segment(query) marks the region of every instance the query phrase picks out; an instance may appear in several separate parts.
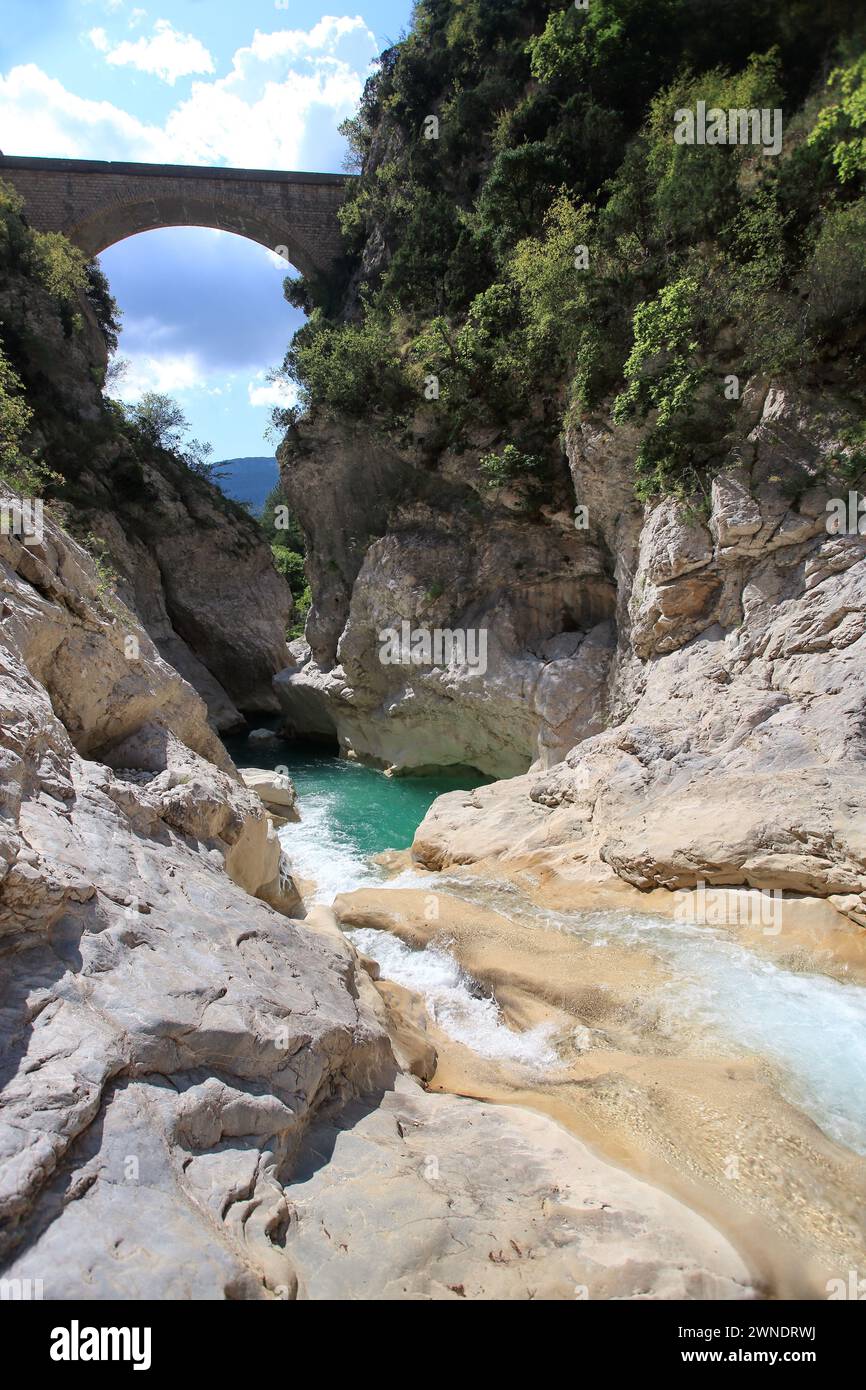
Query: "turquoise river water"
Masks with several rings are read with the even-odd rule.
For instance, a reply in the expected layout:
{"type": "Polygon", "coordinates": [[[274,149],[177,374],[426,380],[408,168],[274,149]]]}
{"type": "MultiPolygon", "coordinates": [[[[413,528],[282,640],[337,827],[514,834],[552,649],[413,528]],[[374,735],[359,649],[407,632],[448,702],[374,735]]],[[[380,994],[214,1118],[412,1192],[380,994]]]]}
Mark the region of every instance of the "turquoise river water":
{"type": "MultiPolygon", "coordinates": [[[[610,910],[551,914],[535,907],[513,886],[467,878],[436,876],[436,890],[497,910],[531,931],[536,923],[583,937],[601,951],[609,944],[650,950],[673,976],[658,1004],[674,1029],[678,1020],[692,1020],[739,1052],[760,1054],[778,1070],[782,1089],[833,1138],[866,1154],[866,988],[822,975],[790,970],[754,953],[729,930],[675,923],[649,913],[610,910]]],[[[316,883],[312,901],[329,904],[338,893],[366,886],[429,886],[430,879],[411,869],[387,880],[371,857],[386,849],[406,849],[432,801],[442,792],[471,787],[488,780],[466,770],[432,777],[393,778],[330,754],[317,745],[288,742],[251,748],[244,738],[226,740],[238,766],[286,767],[297,788],[301,821],[286,826],[279,832],[296,877],[316,883]]],[[[349,933],[361,950],[379,961],[382,974],[420,993],[444,1031],[482,1055],[545,1072],[558,1065],[545,1024],[520,1034],[505,1024],[495,1000],[466,975],[444,943],[413,951],[388,933],[365,930],[349,933]]]]}

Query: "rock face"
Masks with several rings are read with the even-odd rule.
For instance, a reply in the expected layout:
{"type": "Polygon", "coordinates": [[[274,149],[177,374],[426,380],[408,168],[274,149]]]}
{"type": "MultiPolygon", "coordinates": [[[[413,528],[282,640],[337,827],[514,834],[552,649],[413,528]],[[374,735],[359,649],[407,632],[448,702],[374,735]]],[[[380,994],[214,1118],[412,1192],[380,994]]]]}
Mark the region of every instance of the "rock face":
{"type": "Polygon", "coordinates": [[[114,597],[105,597],[89,556],[49,520],[42,545],[25,547],[12,537],[2,537],[4,670],[6,680],[7,792],[11,825],[33,813],[53,836],[57,829],[53,818],[40,815],[40,796],[55,794],[64,824],[73,818],[76,778],[95,783],[137,829],[158,840],[171,829],[208,849],[238,884],[278,905],[294,906],[296,901],[274,831],[257,797],[246,790],[208,722],[204,705],[189,686],[164,662],[134,616],[114,597]]]}
{"type": "Polygon", "coordinates": [[[605,503],[611,471],[608,441],[589,432],[571,443],[577,494],[589,498],[607,544],[618,551],[618,644],[607,693],[609,726],[578,743],[558,767],[473,793],[455,793],[434,804],[416,839],[416,855],[430,866],[488,857],[546,856],[571,873],[613,873],[639,889],[693,887],[699,880],[829,897],[862,921],[866,887],[866,752],[861,721],[866,681],[866,541],[859,535],[828,535],[826,502],[839,488],[820,481],[816,462],[834,451],[803,404],[770,389],[745,401],[758,415],[736,467],[714,479],[710,515],[702,520],[674,501],[658,504],[635,522],[634,509],[615,515],[605,503]],[[782,490],[779,475],[791,476],[792,458],[801,475],[796,508],[782,490]]]}
{"type": "Polygon", "coordinates": [[[290,778],[284,774],[266,769],[249,767],[239,769],[240,775],[245,785],[259,797],[267,809],[284,819],[299,820],[296,790],[290,778]]]}
{"type": "Polygon", "coordinates": [[[568,510],[532,517],[519,512],[517,499],[468,486],[471,462],[439,459],[434,483],[420,462],[358,429],[316,422],[280,451],[284,486],[311,542],[314,603],[307,626],[308,647],[274,683],[290,728],[338,738],[345,751],[395,770],[465,763],[504,779],[532,771],[521,796],[513,785],[479,797],[480,814],[460,795],[433,811],[419,835],[419,856],[431,863],[489,848],[491,824],[507,850],[543,840],[610,869],[639,888],[692,886],[697,880],[850,897],[863,891],[862,766],[864,539],[827,533],[826,502],[848,486],[826,474],[846,413],[755,381],[746,389],[740,412],[741,441],[714,482],[707,515],[670,499],[642,508],[632,496],[636,432],[588,420],[567,439],[575,500],[588,510],[588,530],[575,530],[568,510]],[[382,633],[408,629],[484,630],[487,668],[382,663],[382,633]]]}
{"type": "MultiPolygon", "coordinates": [[[[206,482],[188,473],[167,456],[141,464],[143,497],[137,504],[112,491],[101,508],[88,514],[87,525],[106,542],[111,562],[119,577],[119,593],[138,615],[162,654],[202,694],[217,729],[224,730],[244,723],[243,714],[278,711],[271,680],[290,661],[284,635],[292,610],[291,594],[283,578],[275,572],[269,548],[251,517],[206,482]]],[[[90,478],[94,498],[103,493],[99,478],[90,478]]]]}
{"type": "Polygon", "coordinates": [[[497,856],[545,855],[595,878],[612,874],[641,890],[690,888],[701,881],[823,896],[866,925],[862,708],[866,678],[866,539],[827,531],[827,501],[849,487],[832,468],[849,415],[830,399],[821,404],[756,379],[745,390],[738,419],[741,440],[713,484],[705,513],[670,498],[642,507],[633,496],[634,430],[587,419],[567,440],[575,501],[588,509],[588,529],[575,531],[569,511],[521,515],[518,498],[470,486],[471,462],[439,458],[434,487],[420,462],[358,429],[315,423],[280,451],[284,486],[312,541],[314,604],[307,627],[308,646],[274,682],[290,727],[337,737],[347,752],[398,770],[463,762],[512,781],[471,795],[457,792],[433,807],[416,838],[416,856],[430,866],[497,856]],[[382,664],[380,633],[408,628],[485,630],[487,667],[382,664]]]}
{"type": "Polygon", "coordinates": [[[105,591],[89,556],[49,520],[40,546],[0,541],[3,590],[0,656],[0,981],[0,1269],[6,1280],[41,1280],[46,1299],[350,1298],[575,1297],[577,1288],[623,1296],[751,1297],[746,1265],[725,1239],[680,1204],[594,1158],[550,1120],[426,1093],[399,1070],[387,1029],[387,1011],[355,952],[327,913],[303,923],[285,915],[300,908],[268,814],[239,778],[212,731],[201,699],[164,661],[131,612],[105,591]]]}
{"type": "Polygon", "coordinates": [[[287,1194],[296,1213],[285,1247],[299,1269],[299,1296],[317,1299],[593,1299],[602,1298],[743,1299],[757,1296],[744,1263],[712,1227],[669,1197],[594,1157],[588,1148],[550,1120],[518,1108],[489,1106],[452,1096],[429,1095],[402,1079],[377,1108],[350,1105],[340,1120],[312,1128],[287,1194]],[[332,1154],[324,1168],[315,1159],[324,1149],[332,1154]],[[413,1216],[395,1224],[394,1210],[413,1216]]]}
{"type": "Polygon", "coordinates": [[[602,728],[602,696],[616,636],[611,622],[615,593],[611,555],[575,528],[570,510],[531,515],[520,496],[486,491],[481,478],[468,485],[465,459],[443,458],[434,478],[417,455],[401,454],[363,428],[321,423],[304,428],[302,446],[289,438],[278,453],[285,492],[307,535],[313,604],[306,627],[309,654],[275,681],[290,728],[337,737],[346,752],[397,770],[464,763],[491,775],[508,776],[557,761],[579,739],[602,728]],[[414,630],[469,633],[470,654],[482,660],[434,659],[421,665],[384,663],[381,635],[405,622],[414,630]]]}
{"type": "Polygon", "coordinates": [[[105,404],[100,387],[106,365],[106,347],[86,302],[81,300],[80,328],[71,333],[54,300],[34,281],[13,275],[0,279],[0,310],[5,350],[22,379],[35,414],[28,446],[41,453],[57,477],[53,490],[65,506],[69,527],[80,537],[91,535],[104,545],[105,557],[118,578],[120,596],[136,614],[163,657],[201,693],[215,726],[221,730],[243,724],[246,712],[279,710],[271,678],[289,663],[284,636],[293,605],[287,583],[274,571],[269,547],[250,515],[202,477],[157,446],[145,446],[125,429],[117,411],[105,404]]]}
{"type": "MultiPolygon", "coordinates": [[[[403,1018],[398,1043],[423,1067],[422,1038],[435,1053],[435,1069],[427,1075],[431,1089],[524,1105],[553,1116],[573,1134],[644,1177],[651,1176],[679,1194],[699,1192],[700,1209],[745,1241],[743,1248],[772,1297],[813,1298],[825,1297],[827,1279],[862,1260],[866,1156],[845,1146],[845,1124],[802,1112],[803,1090],[790,1086],[764,1055],[743,1055],[742,1037],[695,1015],[683,976],[652,943],[655,932],[669,940],[685,935],[697,962],[703,928],[667,927],[635,907],[604,912],[602,891],[588,891],[584,910],[550,909],[539,876],[534,876],[534,898],[517,882],[497,886],[453,873],[443,882],[433,876],[421,887],[380,886],[338,894],[332,910],[357,945],[381,958],[381,970],[394,971],[393,936],[405,946],[399,957],[422,992],[421,1002],[402,985],[376,978],[390,1015],[403,1018]],[[439,986],[442,964],[450,958],[475,1000],[485,999],[495,1011],[499,1035],[460,1029],[439,986]],[[534,1031],[544,1057],[525,1049],[534,1031]],[[733,1180],[730,1155],[739,1152],[744,1157],[733,1180]]],[[[769,959],[792,959],[792,932],[759,938],[761,952],[746,969],[765,979],[769,959]]],[[[793,986],[808,989],[826,963],[826,933],[815,950],[802,936],[801,977],[790,976],[793,986]]],[[[836,970],[841,995],[854,979],[866,980],[866,952],[859,950],[859,962],[836,970]]],[[[695,973],[713,970],[705,955],[695,973]]],[[[380,966],[369,961],[375,979],[380,966]]]]}

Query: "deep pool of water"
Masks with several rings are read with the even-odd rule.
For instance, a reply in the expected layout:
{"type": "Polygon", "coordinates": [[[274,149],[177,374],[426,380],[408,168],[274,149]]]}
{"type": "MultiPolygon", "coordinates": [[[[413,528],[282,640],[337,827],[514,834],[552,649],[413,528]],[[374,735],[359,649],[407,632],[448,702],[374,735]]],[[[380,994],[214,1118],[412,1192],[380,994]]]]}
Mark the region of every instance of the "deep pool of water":
{"type": "Polygon", "coordinates": [[[408,849],[416,830],[434,799],[445,792],[471,788],[492,780],[465,767],[431,776],[390,777],[375,769],[343,759],[320,744],[296,741],[251,746],[244,736],[224,740],[237,765],[287,769],[297,791],[301,820],[284,828],[281,837],[297,877],[316,881],[316,900],[329,903],[338,892],[381,881],[381,874],[369,860],[386,849],[408,849]]]}

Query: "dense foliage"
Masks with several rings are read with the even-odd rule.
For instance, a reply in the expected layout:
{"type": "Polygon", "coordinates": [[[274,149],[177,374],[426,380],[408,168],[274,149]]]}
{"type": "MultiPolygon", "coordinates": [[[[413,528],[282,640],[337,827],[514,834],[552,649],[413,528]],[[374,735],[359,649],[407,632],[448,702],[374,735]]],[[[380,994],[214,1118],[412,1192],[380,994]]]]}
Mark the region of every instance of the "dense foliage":
{"type": "Polygon", "coordinates": [[[638,492],[699,489],[707,468],[721,456],[734,408],[723,384],[732,376],[796,370],[830,361],[853,381],[863,376],[866,287],[866,33],[861,5],[845,0],[728,0],[592,0],[585,11],[564,0],[418,0],[411,34],[384,53],[355,118],[344,126],[360,173],[341,213],[347,252],[342,285],[288,284],[289,297],[314,309],[289,351],[285,367],[301,387],[301,407],[357,417],[375,414],[382,427],[401,433],[419,426],[440,445],[471,448],[486,427],[488,480],[505,481],[521,471],[514,462],[555,453],[564,420],[609,402],[615,421],[648,420],[636,467],[638,492]],[[782,110],[782,152],[770,155],[753,144],[679,144],[674,140],[675,111],[706,107],[782,110]]]}
{"type": "Polygon", "coordinates": [[[100,266],[89,261],[60,233],[35,231],[27,222],[21,197],[13,188],[0,182],[0,480],[29,496],[49,496],[84,511],[94,504],[90,489],[77,481],[103,450],[111,462],[111,480],[129,501],[142,500],[149,494],[145,468],[158,452],[165,465],[213,480],[209,445],[191,438],[182,409],[171,399],[150,391],[131,405],[95,393],[100,409],[80,413],[76,396],[78,374],[89,370],[94,388],[110,385],[112,371],[97,365],[100,353],[83,340],[88,326],[97,328],[109,355],[118,347],[119,312],[100,266]],[[77,364],[67,369],[52,346],[59,337],[72,356],[81,348],[77,364]],[[70,398],[64,401],[58,389],[58,376],[70,388],[70,398]],[[76,428],[68,427],[71,409],[76,428]]]}
{"type": "Polygon", "coordinates": [[[275,568],[286,579],[294,600],[294,619],[286,635],[289,640],[303,636],[306,617],[312,602],[311,589],[307,579],[305,567],[305,538],[296,517],[290,512],[279,481],[266,498],[261,514],[260,523],[270,542],[275,568]]]}
{"type": "Polygon", "coordinates": [[[32,417],[32,413],[23,396],[23,389],[21,381],[0,348],[0,477],[13,486],[20,486],[25,491],[30,492],[28,470],[31,466],[25,456],[21,446],[32,417]]]}
{"type": "Polygon", "coordinates": [[[82,255],[61,233],[34,231],[24,217],[23,200],[14,188],[0,181],[0,289],[3,293],[3,311],[0,323],[0,475],[7,485],[31,495],[42,493],[55,476],[30,437],[33,418],[51,415],[53,393],[45,373],[39,372],[40,359],[45,350],[34,331],[32,298],[37,291],[45,294],[65,338],[74,341],[85,329],[84,315],[89,307],[110,351],[117,343],[119,313],[100,268],[82,255]]]}

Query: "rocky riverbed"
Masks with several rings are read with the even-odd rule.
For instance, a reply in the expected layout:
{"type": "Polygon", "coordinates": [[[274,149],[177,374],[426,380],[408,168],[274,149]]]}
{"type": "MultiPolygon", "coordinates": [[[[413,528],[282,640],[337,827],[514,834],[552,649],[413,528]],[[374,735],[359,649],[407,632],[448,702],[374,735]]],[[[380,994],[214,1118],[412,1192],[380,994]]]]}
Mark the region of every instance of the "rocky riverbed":
{"type": "Polygon", "coordinates": [[[584,898],[584,906],[553,906],[538,882],[433,874],[422,886],[361,889],[336,899],[335,914],[357,948],[370,958],[397,1036],[436,1090],[531,1107],[550,1116],[604,1157],[649,1180],[712,1220],[741,1251],[753,1283],[766,1297],[824,1297],[827,1281],[862,1260],[864,1238],[860,1197],[866,1177],[866,1122],[858,1094],[866,1060],[866,950],[838,959],[821,936],[772,960],[736,931],[675,924],[638,901],[584,898]]]}
{"type": "Polygon", "coordinates": [[[2,908],[4,1086],[0,1098],[0,1201],[4,1276],[42,1280],[47,1298],[186,1298],[583,1296],[581,1289],[626,1296],[750,1297],[753,1288],[743,1258],[704,1218],[595,1156],[551,1118],[427,1092],[392,1043],[386,1009],[352,946],[332,922],[286,916],[300,909],[271,821],[257,796],[247,790],[207,724],[201,699],[166,665],[129,609],[105,607],[93,562],[51,522],[38,547],[3,538],[4,816],[2,908]],[[140,658],[130,663],[124,638],[135,635],[140,658]]]}

